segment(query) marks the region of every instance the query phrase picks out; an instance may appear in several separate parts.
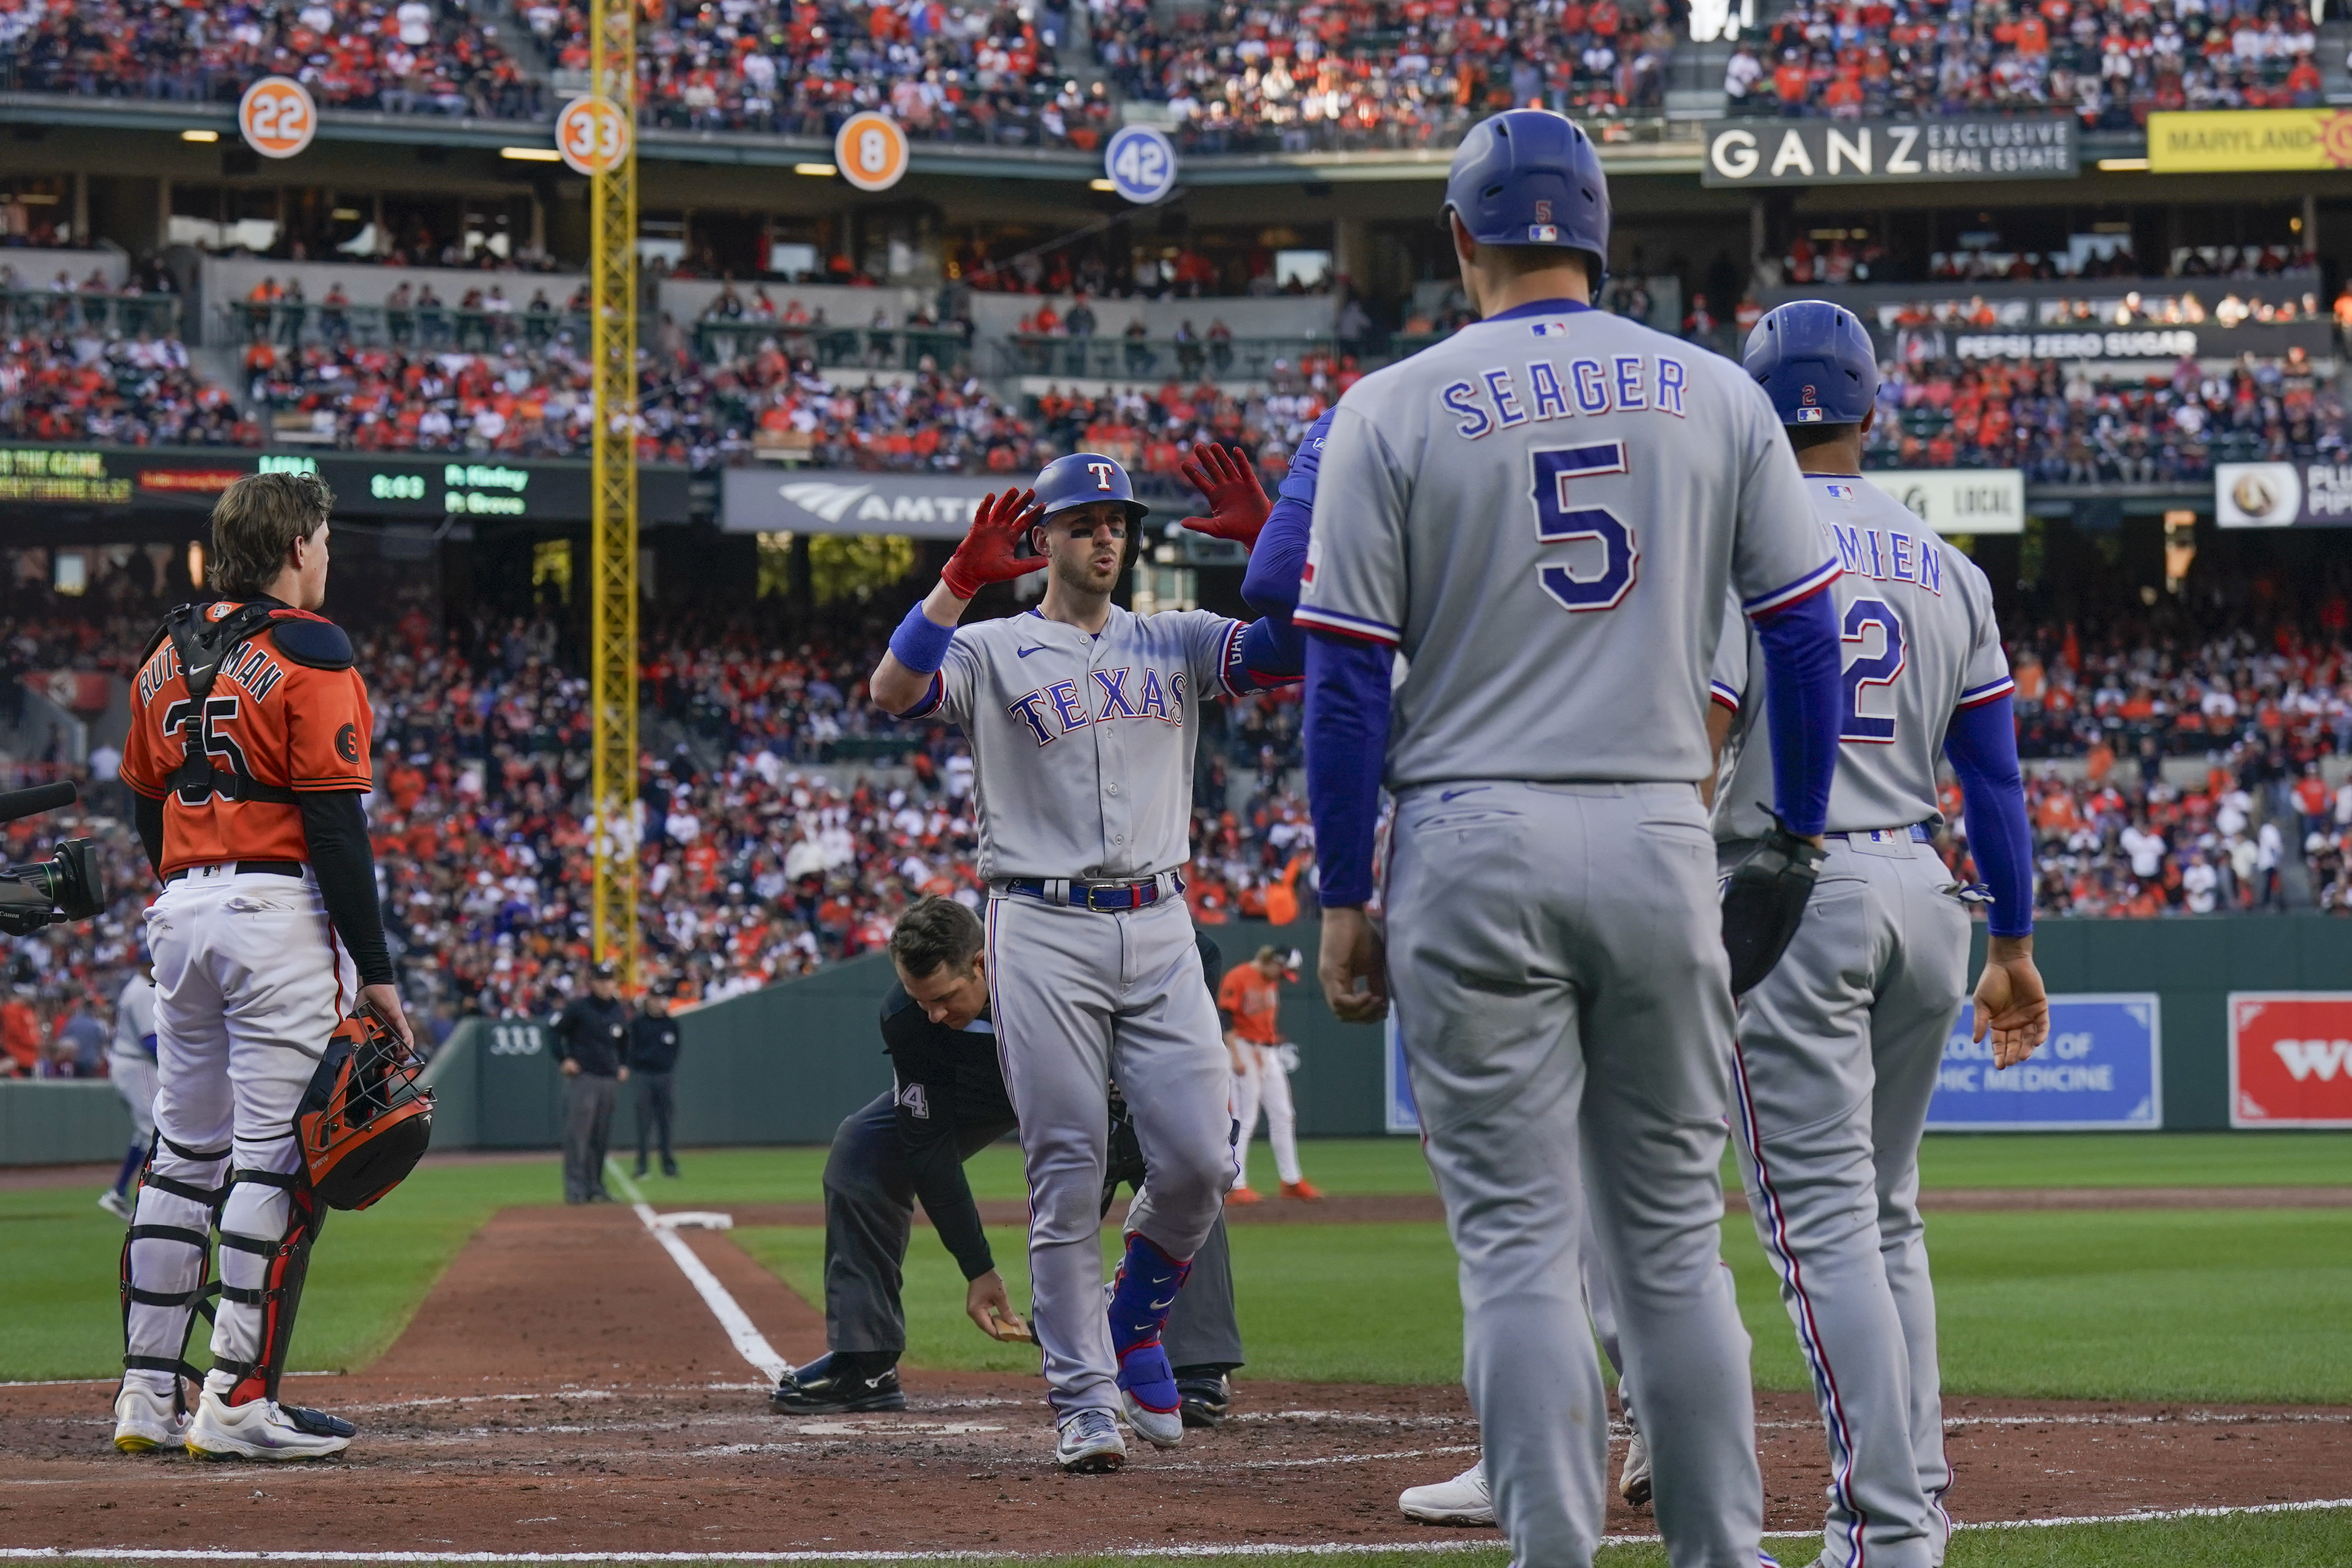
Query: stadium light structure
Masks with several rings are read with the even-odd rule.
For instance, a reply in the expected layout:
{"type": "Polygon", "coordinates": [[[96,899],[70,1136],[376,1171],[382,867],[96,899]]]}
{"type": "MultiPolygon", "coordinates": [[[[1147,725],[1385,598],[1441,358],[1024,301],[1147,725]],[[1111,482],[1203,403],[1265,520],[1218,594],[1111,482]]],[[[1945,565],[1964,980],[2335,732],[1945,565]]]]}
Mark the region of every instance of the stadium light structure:
{"type": "Polygon", "coordinates": [[[592,936],[595,956],[616,965],[625,994],[634,995],[639,980],[637,828],[638,516],[636,76],[635,0],[591,0],[590,89],[617,107],[629,131],[622,156],[592,178],[591,356],[594,423],[592,441],[592,936]]]}

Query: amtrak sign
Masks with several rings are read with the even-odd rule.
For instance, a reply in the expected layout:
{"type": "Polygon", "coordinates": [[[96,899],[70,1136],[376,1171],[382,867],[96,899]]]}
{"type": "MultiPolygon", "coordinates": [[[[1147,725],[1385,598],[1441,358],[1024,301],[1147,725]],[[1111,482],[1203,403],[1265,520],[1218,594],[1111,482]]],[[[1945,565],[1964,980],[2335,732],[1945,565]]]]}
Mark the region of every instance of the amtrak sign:
{"type": "Polygon", "coordinates": [[[1706,128],[1702,183],[1706,187],[1811,186],[1871,183],[2074,178],[2079,171],[2075,120],[2062,115],[2018,118],[1965,117],[1922,121],[1734,120],[1709,122],[1706,128]]]}
{"type": "Polygon", "coordinates": [[[725,531],[897,535],[931,538],[961,538],[967,531],[981,500],[1011,482],[1003,476],[877,473],[851,471],[735,468],[723,473],[720,517],[725,531]]]}

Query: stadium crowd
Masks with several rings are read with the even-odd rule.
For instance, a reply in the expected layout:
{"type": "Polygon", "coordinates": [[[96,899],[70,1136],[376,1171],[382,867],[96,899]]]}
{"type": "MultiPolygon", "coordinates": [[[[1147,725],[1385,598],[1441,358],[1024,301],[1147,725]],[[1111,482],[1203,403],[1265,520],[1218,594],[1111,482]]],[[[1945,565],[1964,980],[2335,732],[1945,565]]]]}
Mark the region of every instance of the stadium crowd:
{"type": "Polygon", "coordinates": [[[2072,111],[2087,130],[2131,131],[2154,110],[2313,108],[2323,100],[2315,28],[2304,7],[2254,0],[2083,0],[1973,5],[1968,0],[1873,0],[1840,5],[1815,0],[1793,5],[1769,23],[1756,44],[1743,40],[1728,62],[1723,86],[1731,112],[1848,119],[2072,111]]]}
{"type": "Polygon", "coordinates": [[[538,77],[500,43],[496,24],[480,19],[460,0],[299,0],[284,5],[140,5],[121,0],[32,0],[0,9],[0,83],[13,90],[106,98],[235,103],[250,82],[273,73],[300,79],[322,107],[488,118],[537,118],[549,104],[538,77]]]}
{"type": "Polygon", "coordinates": [[[2336,458],[2346,451],[2345,408],[2333,382],[2321,380],[2299,348],[2280,359],[2258,361],[2248,355],[2225,373],[2182,358],[2170,372],[2093,371],[2081,362],[1926,360],[1885,366],[1866,456],[1872,467],[2018,467],[2034,485],[2147,484],[2203,478],[2216,461],[2336,458]]]}

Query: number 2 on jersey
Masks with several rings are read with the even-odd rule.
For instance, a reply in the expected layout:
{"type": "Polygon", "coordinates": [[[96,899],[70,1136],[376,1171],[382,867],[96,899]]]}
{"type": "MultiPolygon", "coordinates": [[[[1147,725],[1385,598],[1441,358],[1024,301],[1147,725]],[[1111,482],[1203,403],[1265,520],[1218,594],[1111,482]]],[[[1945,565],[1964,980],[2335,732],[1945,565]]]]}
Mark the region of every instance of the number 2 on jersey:
{"type": "Polygon", "coordinates": [[[1544,590],[1572,612],[1612,610],[1621,603],[1636,580],[1640,556],[1633,531],[1605,507],[1570,505],[1570,481],[1628,473],[1626,448],[1622,441],[1571,447],[1531,451],[1538,543],[1549,545],[1596,539],[1603,549],[1597,571],[1588,566],[1581,575],[1568,564],[1546,564],[1538,575],[1544,590]]]}
{"type": "Polygon", "coordinates": [[[1841,625],[1842,642],[1867,648],[1869,629],[1874,625],[1881,630],[1880,650],[1875,655],[1866,652],[1843,666],[1843,713],[1840,740],[1873,744],[1892,744],[1895,734],[1895,718],[1864,716],[1859,710],[1863,691],[1873,686],[1890,686],[1906,666],[1906,633],[1901,621],[1890,606],[1879,600],[1864,598],[1853,601],[1845,611],[1841,625]]]}

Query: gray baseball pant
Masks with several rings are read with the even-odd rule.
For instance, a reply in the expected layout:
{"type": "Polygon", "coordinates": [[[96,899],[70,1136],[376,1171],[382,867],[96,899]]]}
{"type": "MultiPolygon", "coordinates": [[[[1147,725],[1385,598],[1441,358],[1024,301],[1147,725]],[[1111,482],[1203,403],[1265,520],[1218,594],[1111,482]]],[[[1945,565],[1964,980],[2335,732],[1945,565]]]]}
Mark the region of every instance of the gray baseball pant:
{"type": "MultiPolygon", "coordinates": [[[[1830,835],[1829,854],[1789,951],[1739,1007],[1737,1129],[1750,1208],[1811,1370],[1830,1446],[1832,1481],[1822,1557],[1829,1568],[1930,1568],[1942,1561],[1949,1523],[1939,1502],[1951,1479],[1943,1442],[1933,1293],[1917,1199],[1917,1151],[1946,1039],[1964,996],[1969,920],[1934,851],[1906,838],[1882,844],[1830,835]]],[[[1726,845],[1727,862],[1748,846],[1726,845]]]]}
{"type": "MultiPolygon", "coordinates": [[[[828,1347],[835,1352],[875,1352],[902,1356],[906,1343],[901,1275],[917,1199],[898,1130],[895,1092],[886,1092],[839,1124],[824,1175],[826,1222],[825,1294],[828,1347]]],[[[1243,1364],[1226,1234],[1222,1214],[1201,1249],[1163,1333],[1162,1342],[1173,1366],[1243,1364]]],[[[965,1159],[1014,1130],[1012,1123],[967,1128],[960,1139],[959,1155],[965,1159]]]]}
{"type": "Polygon", "coordinates": [[[988,904],[988,969],[1001,1061],[1018,1122],[1032,1208],[1030,1248],[1033,1320],[1057,1419],[1091,1408],[1118,1412],[1117,1366],[1105,1307],[1099,1232],[1108,1124],[1108,1082],[1115,1075],[1131,1113],[1150,1176],[1131,1205],[1127,1224],[1176,1260],[1193,1259],[1211,1233],[1235,1173],[1229,1108],[1230,1064],[1185,904],[1174,896],[1133,912],[1096,912],[999,892],[988,904]]]}
{"type": "Polygon", "coordinates": [[[1626,1376],[1638,1389],[1659,1521],[1675,1568],[1755,1568],[1763,1522],[1746,1334],[1720,1256],[1720,1184],[1733,1022],[1706,815],[1688,783],[1562,784],[1468,780],[1405,790],[1398,803],[1387,892],[1388,973],[1430,1153],[1461,1264],[1465,1382],[1479,1418],[1497,1513],[1519,1568],[1588,1565],[1605,1528],[1607,1405],[1587,1321],[1579,1253],[1587,1204],[1613,1289],[1626,1376]]]}

